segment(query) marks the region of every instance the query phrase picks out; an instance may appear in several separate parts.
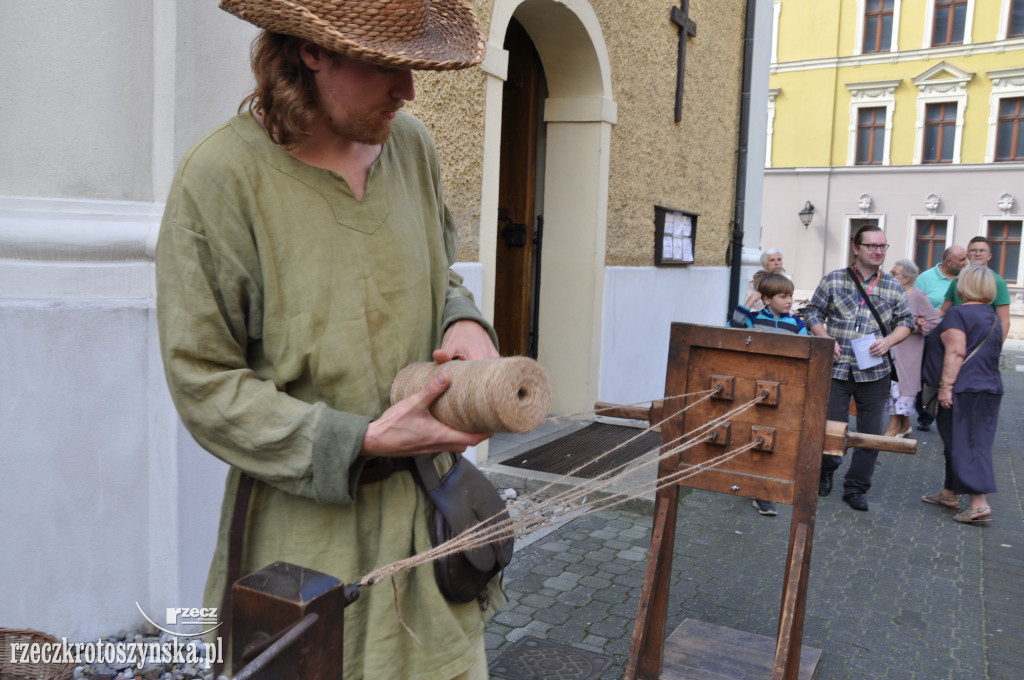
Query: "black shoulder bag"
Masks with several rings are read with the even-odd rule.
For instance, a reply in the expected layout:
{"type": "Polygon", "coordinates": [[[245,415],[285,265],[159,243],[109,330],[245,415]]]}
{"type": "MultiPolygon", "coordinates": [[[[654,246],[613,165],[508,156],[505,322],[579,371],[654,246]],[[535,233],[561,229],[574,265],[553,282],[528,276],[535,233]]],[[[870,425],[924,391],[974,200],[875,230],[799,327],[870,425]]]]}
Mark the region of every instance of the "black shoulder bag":
{"type": "MultiPolygon", "coordinates": [[[[864,290],[859,279],[855,273],[852,267],[848,267],[846,272],[857,288],[862,298],[867,305],[875,320],[884,336],[889,335],[889,331],[864,290]]],[[[890,351],[887,355],[891,370],[891,380],[897,382],[900,380],[890,351]]],[[[882,276],[881,271],[876,274],[882,276]]]]}
{"type": "MultiPolygon", "coordinates": [[[[418,480],[432,502],[429,523],[431,542],[436,547],[482,522],[489,527],[508,519],[509,515],[497,490],[481,471],[464,459],[461,454],[455,454],[455,465],[440,479],[433,463],[434,455],[415,456],[414,460],[418,480]]],[[[513,552],[513,539],[510,535],[480,546],[440,558],[434,562],[435,579],[443,596],[450,601],[460,603],[469,602],[482,596],[489,580],[510,563],[513,552]]]]}

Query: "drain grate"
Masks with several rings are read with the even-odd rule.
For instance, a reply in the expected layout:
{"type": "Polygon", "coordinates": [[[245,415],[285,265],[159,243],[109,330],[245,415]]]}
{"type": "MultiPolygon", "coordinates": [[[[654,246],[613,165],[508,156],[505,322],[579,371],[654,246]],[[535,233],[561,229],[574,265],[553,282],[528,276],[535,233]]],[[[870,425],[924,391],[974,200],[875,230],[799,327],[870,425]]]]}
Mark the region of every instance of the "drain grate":
{"type": "Polygon", "coordinates": [[[581,650],[559,643],[527,636],[517,642],[500,655],[489,667],[491,676],[508,680],[597,680],[612,664],[614,659],[607,655],[581,650]]]}
{"type": "Polygon", "coordinates": [[[502,462],[502,465],[561,475],[565,475],[583,466],[574,476],[586,478],[593,478],[637,459],[645,453],[659,448],[661,441],[660,433],[647,432],[628,444],[622,445],[643,431],[635,428],[603,423],[592,423],[587,426],[549,443],[540,446],[502,462]],[[592,463],[587,462],[613,449],[612,453],[592,463]]]}

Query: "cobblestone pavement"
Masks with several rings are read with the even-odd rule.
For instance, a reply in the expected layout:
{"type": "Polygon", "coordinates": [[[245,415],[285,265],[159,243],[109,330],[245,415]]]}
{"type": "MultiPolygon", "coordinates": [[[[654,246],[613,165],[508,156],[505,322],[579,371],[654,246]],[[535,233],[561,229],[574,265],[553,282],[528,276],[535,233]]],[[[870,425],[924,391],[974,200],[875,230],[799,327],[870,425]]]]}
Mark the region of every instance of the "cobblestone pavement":
{"type": "MultiPolygon", "coordinates": [[[[839,498],[844,467],[837,474],[837,491],[818,502],[803,643],[823,650],[819,679],[1019,680],[1024,674],[1024,372],[1013,370],[1024,363],[1024,352],[1010,352],[994,456],[999,492],[989,496],[995,521],[984,528],[953,523],[951,511],[920,502],[921,495],[941,489],[943,474],[941,442],[936,431],[915,432],[921,447],[915,456],[881,452],[866,513],[853,511],[839,498]]],[[[625,669],[646,566],[652,513],[630,510],[606,510],[574,520],[518,549],[504,576],[510,602],[487,627],[485,637],[490,660],[527,634],[610,655],[616,662],[601,678],[622,678],[625,669]]],[[[759,517],[748,500],[695,490],[681,499],[669,610],[669,632],[686,617],[767,636],[776,635],[791,509],[780,504],[778,517],[759,517]]]]}

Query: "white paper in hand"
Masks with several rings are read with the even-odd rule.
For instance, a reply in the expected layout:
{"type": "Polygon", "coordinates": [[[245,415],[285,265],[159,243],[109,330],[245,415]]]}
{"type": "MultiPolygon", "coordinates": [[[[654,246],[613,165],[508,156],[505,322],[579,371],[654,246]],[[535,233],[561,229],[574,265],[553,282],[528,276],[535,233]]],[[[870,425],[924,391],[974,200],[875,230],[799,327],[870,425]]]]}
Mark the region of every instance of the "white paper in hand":
{"type": "Polygon", "coordinates": [[[857,364],[859,370],[866,370],[882,363],[884,358],[870,355],[870,346],[875,342],[876,338],[874,333],[852,340],[851,343],[857,364]]]}

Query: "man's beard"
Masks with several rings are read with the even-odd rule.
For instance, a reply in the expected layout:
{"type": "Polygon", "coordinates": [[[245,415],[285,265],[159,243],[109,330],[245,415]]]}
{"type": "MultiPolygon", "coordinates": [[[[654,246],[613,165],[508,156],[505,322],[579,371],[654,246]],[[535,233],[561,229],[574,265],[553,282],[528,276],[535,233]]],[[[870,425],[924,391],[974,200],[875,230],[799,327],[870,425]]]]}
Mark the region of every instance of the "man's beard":
{"type": "Polygon", "coordinates": [[[370,119],[365,118],[348,120],[339,122],[328,116],[327,125],[330,130],[341,137],[359,143],[369,145],[377,145],[382,144],[389,138],[392,128],[392,120],[383,117],[378,114],[370,119]]]}

